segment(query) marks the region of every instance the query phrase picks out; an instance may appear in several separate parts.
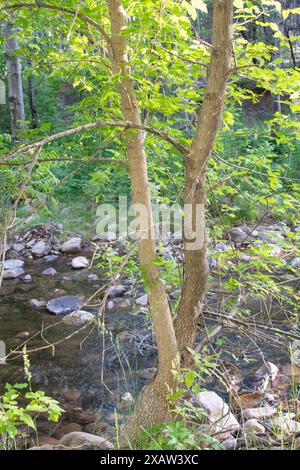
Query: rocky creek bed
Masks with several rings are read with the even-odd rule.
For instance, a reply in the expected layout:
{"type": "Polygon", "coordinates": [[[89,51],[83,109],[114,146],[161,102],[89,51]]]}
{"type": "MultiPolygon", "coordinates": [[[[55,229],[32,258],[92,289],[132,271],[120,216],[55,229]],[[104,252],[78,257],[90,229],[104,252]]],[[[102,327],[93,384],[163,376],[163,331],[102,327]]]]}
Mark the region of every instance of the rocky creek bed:
{"type": "MultiPolygon", "coordinates": [[[[91,264],[93,253],[91,244],[75,236],[61,243],[58,236],[61,228],[56,226],[40,226],[21,234],[7,244],[0,299],[1,340],[6,343],[7,352],[12,351],[30,339],[29,346],[34,387],[58,399],[66,412],[58,425],[51,424],[45,419],[38,420],[39,445],[72,447],[73,438],[78,445],[109,448],[108,439],[114,434],[115,406],[120,413],[119,424],[130,411],[136,395],[142,386],[155,372],[156,357],[155,342],[151,332],[147,310],[147,295],[140,284],[131,279],[119,279],[111,290],[106,303],[105,324],[106,333],[104,337],[96,319],[107,279],[103,271],[91,264]],[[91,443],[87,435],[77,433],[100,434],[104,440],[91,443]],[[72,440],[59,441],[72,432],[72,440]]],[[[208,414],[207,426],[223,441],[226,448],[236,448],[245,446],[247,431],[263,437],[268,429],[274,426],[294,435],[300,434],[300,412],[297,395],[290,406],[291,374],[296,385],[300,378],[300,370],[297,365],[291,370],[288,356],[273,344],[264,344],[262,348],[236,333],[227,333],[222,360],[225,368],[229,363],[227,374],[239,399],[228,408],[227,404],[232,399],[224,389],[224,384],[212,377],[207,382],[207,387],[211,390],[194,399],[208,414]],[[278,406],[287,408],[278,415],[278,406]],[[267,376],[268,385],[261,387],[267,376]]],[[[229,241],[218,241],[210,257],[210,268],[214,268],[216,261],[213,254],[227,249],[231,242],[238,247],[247,239],[263,239],[280,255],[280,240],[284,239],[284,230],[265,226],[261,232],[248,230],[243,226],[232,229],[229,241]]],[[[11,354],[6,364],[0,365],[0,384],[22,382],[24,375],[21,354],[11,354]]],[[[216,307],[223,304],[222,295],[208,294],[207,304],[216,307]]],[[[28,446],[34,444],[36,439],[21,435],[18,444],[28,446]]],[[[277,305],[271,312],[279,321],[285,322],[277,305]]],[[[174,250],[179,243],[166,248],[165,257],[175,256],[174,250]]],[[[288,262],[297,268],[300,262],[296,257],[291,257],[288,262]]],[[[249,308],[257,313],[258,305],[255,301],[249,308]]],[[[118,243],[116,251],[123,254],[124,246],[118,243]]]]}

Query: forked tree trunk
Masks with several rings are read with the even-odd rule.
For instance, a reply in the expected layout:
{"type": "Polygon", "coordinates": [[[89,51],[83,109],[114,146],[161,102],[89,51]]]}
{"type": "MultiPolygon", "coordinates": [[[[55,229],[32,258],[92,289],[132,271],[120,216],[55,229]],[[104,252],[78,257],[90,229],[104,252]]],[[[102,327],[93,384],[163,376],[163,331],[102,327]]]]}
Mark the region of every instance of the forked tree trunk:
{"type": "MultiPolygon", "coordinates": [[[[147,212],[148,220],[146,234],[142,227],[136,226],[136,233],[138,242],[140,264],[146,276],[149,292],[149,303],[153,326],[157,340],[159,361],[157,375],[146,387],[142,392],[139,398],[139,403],[124,429],[123,436],[125,443],[127,436],[129,442],[135,441],[142,429],[152,426],[159,420],[167,418],[168,409],[165,397],[168,391],[167,385],[171,386],[173,381],[172,367],[178,352],[174,329],[168,299],[164,285],[160,277],[159,269],[155,263],[156,257],[155,241],[152,235],[153,225],[153,220],[147,170],[147,164],[144,143],[144,133],[139,130],[126,130],[125,139],[133,202],[136,206],[136,216],[139,215],[139,206],[144,208],[147,212]]],[[[139,107],[135,92],[127,55],[127,42],[124,32],[126,18],[121,0],[109,0],[109,13],[111,25],[111,57],[114,73],[119,76],[119,89],[121,101],[121,107],[124,119],[139,125],[142,125],[139,107]]]]}
{"type": "MultiPolygon", "coordinates": [[[[193,345],[197,327],[197,322],[207,281],[207,267],[206,236],[202,248],[192,251],[185,249],[185,279],[179,313],[175,324],[176,339],[165,289],[160,277],[158,268],[153,264],[156,257],[155,244],[150,234],[145,239],[137,226],[137,237],[139,241],[139,255],[141,266],[146,269],[150,289],[149,300],[154,329],[157,338],[159,365],[157,374],[142,390],[133,413],[129,418],[122,431],[121,445],[134,444],[143,430],[170,418],[166,397],[168,388],[173,386],[172,365],[178,353],[193,345]]],[[[213,19],[213,45],[206,92],[195,135],[186,161],[185,204],[191,204],[195,210],[197,204],[206,204],[205,183],[208,162],[214,143],[222,110],[226,86],[230,70],[230,62],[232,47],[232,0],[214,0],[213,19]]],[[[115,74],[119,74],[119,82],[122,110],[124,118],[137,124],[141,124],[140,112],[128,63],[127,46],[126,37],[123,32],[125,25],[125,14],[120,0],[108,0],[112,34],[111,55],[115,74]]],[[[129,171],[132,187],[133,202],[147,208],[150,228],[153,224],[149,189],[143,131],[128,130],[125,134],[129,171]]],[[[205,232],[205,223],[203,218],[202,228],[205,232]]]]}
{"type": "MultiPolygon", "coordinates": [[[[203,103],[198,120],[195,136],[191,145],[189,153],[186,159],[186,166],[184,204],[191,204],[195,217],[197,204],[205,206],[206,200],[205,183],[208,164],[217,133],[222,111],[227,82],[231,70],[232,38],[232,0],[214,0],[213,7],[213,31],[211,61],[209,67],[207,84],[203,103]]],[[[194,343],[198,319],[200,314],[208,276],[207,253],[207,237],[204,219],[201,228],[203,232],[203,244],[201,248],[196,250],[189,250],[185,240],[185,276],[180,305],[175,327],[179,350],[182,354],[188,347],[192,347],[194,343]]]]}
{"type": "Polygon", "coordinates": [[[14,142],[18,141],[18,135],[23,122],[25,121],[25,114],[21,70],[21,62],[19,57],[16,53],[18,49],[18,44],[16,36],[16,32],[11,22],[7,21],[3,27],[3,31],[5,39],[5,52],[8,80],[8,90],[12,132],[12,138],[14,142]]]}

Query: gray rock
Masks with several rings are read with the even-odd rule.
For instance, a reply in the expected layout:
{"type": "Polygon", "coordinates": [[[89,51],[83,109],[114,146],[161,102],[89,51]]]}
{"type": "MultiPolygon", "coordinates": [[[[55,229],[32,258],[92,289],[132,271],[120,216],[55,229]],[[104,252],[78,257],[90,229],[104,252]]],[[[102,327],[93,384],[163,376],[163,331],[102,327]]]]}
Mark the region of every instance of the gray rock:
{"type": "Polygon", "coordinates": [[[106,439],[102,437],[95,435],[83,432],[76,432],[76,431],[68,434],[63,437],[60,441],[60,445],[70,448],[74,449],[78,448],[93,449],[114,449],[113,445],[106,439]]]}
{"type": "Polygon", "coordinates": [[[7,269],[3,271],[3,279],[15,279],[19,277],[25,273],[24,269],[22,268],[14,268],[12,269],[7,269]]]}
{"type": "Polygon", "coordinates": [[[73,259],[72,260],[72,265],[73,269],[83,269],[88,267],[89,266],[89,262],[87,258],[83,256],[80,256],[73,259]]]}
{"type": "Polygon", "coordinates": [[[253,419],[260,419],[269,417],[273,415],[277,412],[276,408],[266,405],[268,406],[255,408],[250,408],[242,410],[242,415],[245,420],[253,419]]]}
{"type": "Polygon", "coordinates": [[[242,229],[238,227],[234,228],[232,228],[228,230],[228,233],[231,241],[236,242],[242,243],[247,236],[247,233],[242,229]]]}
{"type": "Polygon", "coordinates": [[[29,305],[35,310],[40,310],[47,306],[47,302],[45,301],[40,301],[36,299],[30,299],[29,301],[29,305]]]}
{"type": "Polygon", "coordinates": [[[229,437],[222,442],[222,446],[227,450],[235,450],[237,448],[238,440],[236,438],[230,437],[229,437]]]}
{"type": "Polygon", "coordinates": [[[99,278],[98,277],[96,274],[89,274],[87,278],[90,282],[94,282],[98,281],[99,278]]]}
{"type": "Polygon", "coordinates": [[[273,418],[271,422],[273,426],[274,426],[287,433],[296,433],[300,432],[300,422],[296,421],[292,419],[293,415],[294,414],[288,414],[290,415],[286,415],[278,417],[273,418]]]}
{"type": "MultiPolygon", "coordinates": [[[[20,259],[10,259],[4,261],[4,269],[10,270],[8,269],[23,268],[24,266],[24,261],[20,259]]],[[[0,268],[2,265],[2,263],[0,263],[0,268]]]]}
{"type": "Polygon", "coordinates": [[[77,310],[65,316],[63,319],[64,322],[71,325],[79,325],[92,322],[96,317],[92,313],[82,310],[77,310]]]}
{"type": "Polygon", "coordinates": [[[80,237],[73,237],[71,238],[65,242],[63,244],[61,247],[61,251],[65,253],[76,253],[80,251],[81,249],[81,245],[82,241],[80,237]]]}
{"type": "Polygon", "coordinates": [[[30,240],[30,241],[26,243],[26,248],[30,248],[36,243],[36,239],[34,239],[30,240]]]}
{"type": "Polygon", "coordinates": [[[41,240],[34,245],[31,250],[32,255],[36,257],[42,257],[45,253],[47,249],[46,243],[45,242],[41,240]]]}
{"type": "Polygon", "coordinates": [[[18,253],[24,250],[25,249],[25,245],[22,243],[15,243],[14,245],[13,243],[12,249],[18,253]]]}
{"type": "Polygon", "coordinates": [[[281,232],[273,230],[263,230],[265,231],[261,231],[259,235],[259,238],[265,242],[275,245],[281,243],[283,240],[284,242],[284,237],[281,232]]]}
{"type": "Polygon", "coordinates": [[[136,299],[135,298],[135,302],[137,305],[144,306],[144,307],[147,306],[148,302],[148,294],[145,294],[141,296],[136,299]]]}
{"type": "Polygon", "coordinates": [[[50,277],[54,277],[58,274],[56,270],[53,268],[52,267],[45,269],[42,273],[42,275],[50,277]]]}
{"type": "Polygon", "coordinates": [[[80,308],[83,303],[83,298],[78,296],[69,295],[51,299],[47,304],[47,308],[49,312],[55,315],[63,315],[68,314],[80,308]]]}
{"type": "Polygon", "coordinates": [[[240,425],[235,417],[229,409],[228,405],[224,402],[222,398],[212,391],[205,391],[198,393],[193,401],[203,408],[207,414],[208,421],[212,426],[212,430],[214,433],[218,433],[218,437],[225,438],[230,436],[230,433],[240,429],[240,425]]]}
{"type": "Polygon", "coordinates": [[[44,260],[48,263],[55,262],[58,258],[58,256],[56,255],[46,255],[45,257],[44,255],[44,260]]]}
{"type": "Polygon", "coordinates": [[[127,288],[125,285],[121,284],[112,288],[109,293],[109,297],[111,298],[116,297],[122,295],[126,292],[127,288]]]}
{"type": "Polygon", "coordinates": [[[257,421],[258,420],[253,418],[248,420],[247,420],[244,425],[244,429],[246,432],[253,433],[265,433],[265,427],[257,421]]]}

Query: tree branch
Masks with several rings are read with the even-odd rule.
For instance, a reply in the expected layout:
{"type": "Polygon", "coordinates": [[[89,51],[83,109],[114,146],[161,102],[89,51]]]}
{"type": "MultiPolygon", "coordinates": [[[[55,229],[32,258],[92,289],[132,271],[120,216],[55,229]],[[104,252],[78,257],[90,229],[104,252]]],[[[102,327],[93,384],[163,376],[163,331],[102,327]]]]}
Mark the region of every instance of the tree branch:
{"type": "Polygon", "coordinates": [[[111,42],[109,35],[105,31],[97,22],[88,16],[75,10],[69,8],[56,5],[46,4],[37,1],[34,3],[29,3],[25,2],[17,3],[10,5],[5,5],[0,8],[0,11],[8,11],[22,9],[22,8],[35,9],[41,8],[46,9],[57,11],[68,14],[81,19],[92,26],[100,32],[103,36],[108,45],[110,46],[111,42]]]}
{"type": "Polygon", "coordinates": [[[109,121],[107,122],[103,121],[101,122],[97,122],[86,124],[60,132],[43,138],[33,143],[24,145],[2,157],[0,161],[5,161],[17,156],[24,154],[30,151],[35,150],[51,142],[83,131],[106,127],[120,127],[126,130],[131,129],[137,129],[149,132],[159,137],[169,143],[185,156],[187,153],[187,149],[172,137],[165,133],[155,128],[137,124],[127,121],[109,121]]]}

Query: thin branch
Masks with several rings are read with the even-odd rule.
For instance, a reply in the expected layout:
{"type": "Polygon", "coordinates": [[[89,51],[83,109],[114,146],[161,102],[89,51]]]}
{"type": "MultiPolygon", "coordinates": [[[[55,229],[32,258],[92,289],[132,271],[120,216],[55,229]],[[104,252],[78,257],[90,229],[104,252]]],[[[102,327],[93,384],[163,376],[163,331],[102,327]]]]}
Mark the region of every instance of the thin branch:
{"type": "Polygon", "coordinates": [[[10,5],[5,5],[0,8],[0,11],[7,11],[16,10],[24,8],[33,9],[37,9],[41,8],[46,9],[57,11],[68,14],[69,15],[76,16],[92,26],[100,32],[109,46],[112,44],[110,38],[103,28],[94,20],[88,16],[75,10],[69,8],[56,5],[41,3],[36,0],[35,3],[27,3],[23,2],[10,5]]]}
{"type": "Polygon", "coordinates": [[[153,134],[168,142],[184,155],[187,155],[188,151],[183,145],[167,134],[155,128],[137,124],[127,121],[115,121],[107,122],[101,121],[103,122],[97,122],[86,124],[60,132],[43,138],[33,143],[24,145],[13,151],[3,156],[0,161],[5,161],[17,156],[22,155],[30,151],[35,150],[51,142],[83,131],[106,127],[120,127],[126,130],[133,129],[139,129],[153,134]]]}

